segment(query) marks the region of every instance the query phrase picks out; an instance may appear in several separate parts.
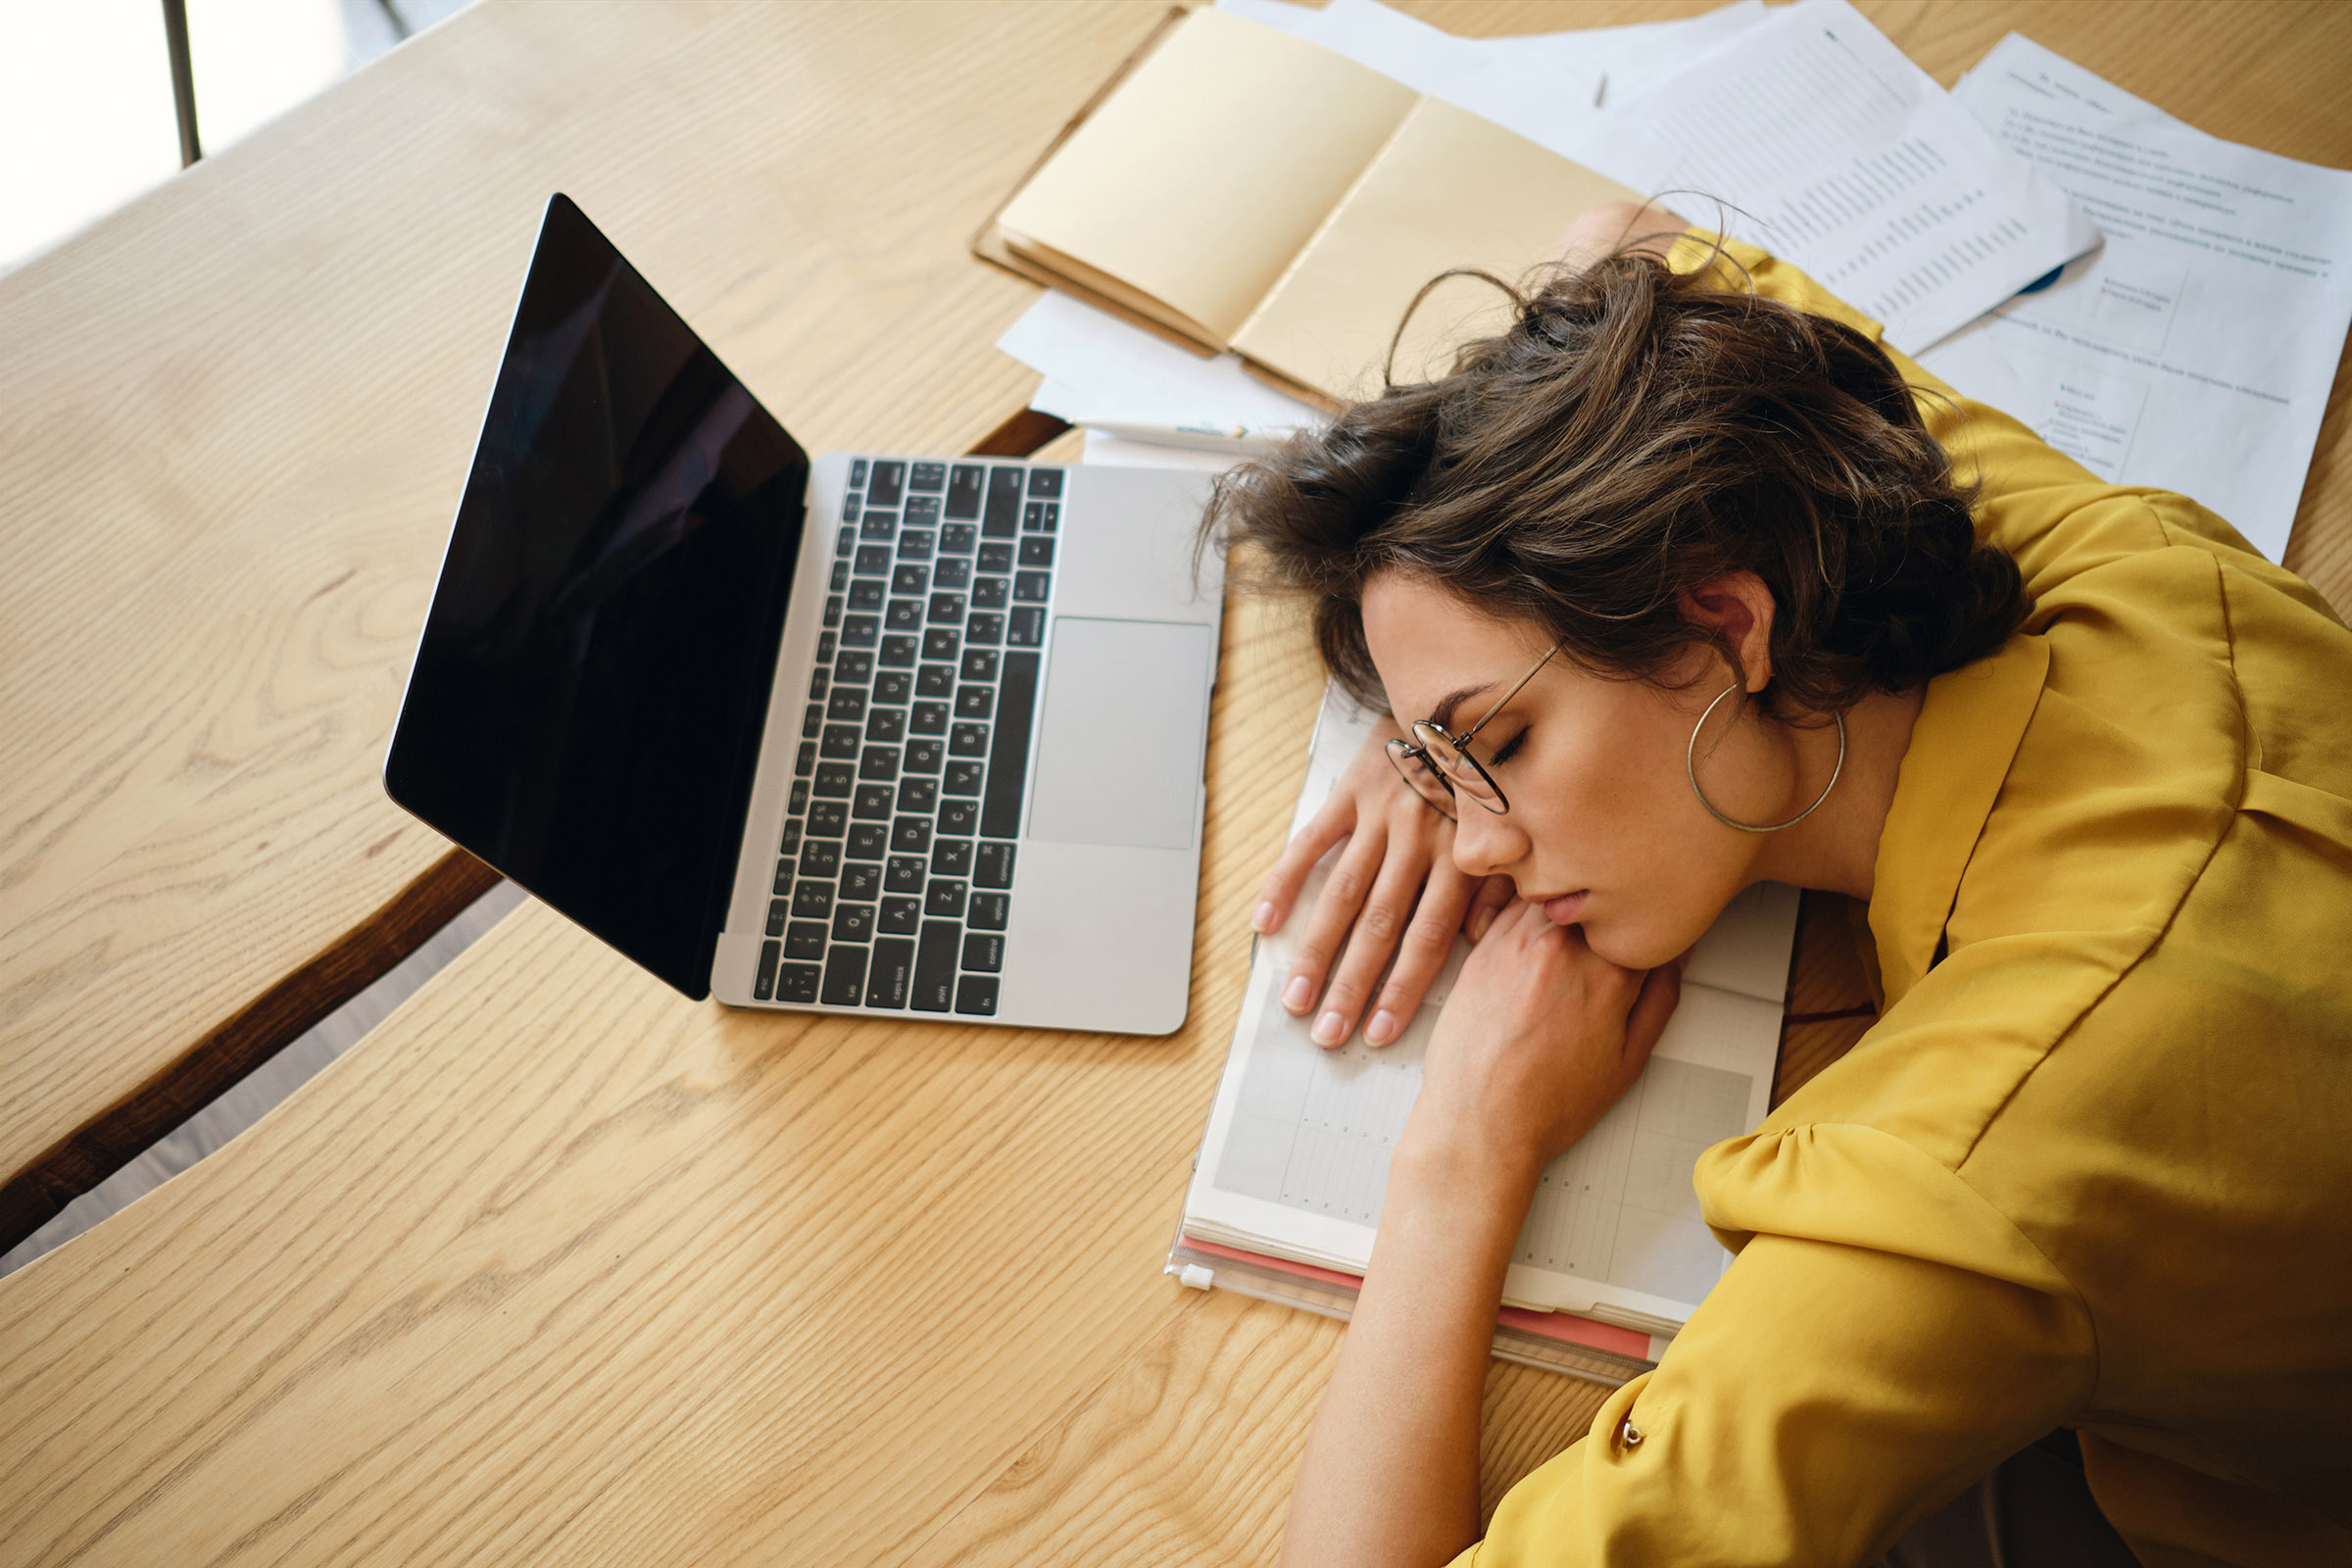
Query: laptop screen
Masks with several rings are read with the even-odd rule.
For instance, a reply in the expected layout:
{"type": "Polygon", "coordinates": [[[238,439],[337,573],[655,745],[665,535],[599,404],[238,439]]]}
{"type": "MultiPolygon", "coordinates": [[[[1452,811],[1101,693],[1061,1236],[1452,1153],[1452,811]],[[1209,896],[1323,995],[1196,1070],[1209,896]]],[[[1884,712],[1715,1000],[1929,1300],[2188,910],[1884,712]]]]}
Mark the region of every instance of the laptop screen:
{"type": "Polygon", "coordinates": [[[734,870],[803,518],[807,455],[569,200],[551,198],[454,528],[384,773],[397,803],[690,997],[703,998],[734,870]]]}

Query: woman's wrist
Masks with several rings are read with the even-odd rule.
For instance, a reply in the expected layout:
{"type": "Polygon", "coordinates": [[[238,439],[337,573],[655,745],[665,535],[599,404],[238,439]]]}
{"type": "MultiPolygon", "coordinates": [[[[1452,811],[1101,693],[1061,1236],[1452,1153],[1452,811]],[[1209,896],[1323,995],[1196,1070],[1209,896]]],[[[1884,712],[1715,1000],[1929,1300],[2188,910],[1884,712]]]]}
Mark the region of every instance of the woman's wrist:
{"type": "Polygon", "coordinates": [[[1405,1206],[1420,1212],[1435,1211],[1470,1235],[1502,1234],[1506,1244],[1519,1232],[1542,1172],[1543,1160],[1532,1151],[1519,1150],[1474,1133],[1430,1125],[1417,1116],[1409,1121],[1392,1155],[1383,1217],[1405,1206]]]}

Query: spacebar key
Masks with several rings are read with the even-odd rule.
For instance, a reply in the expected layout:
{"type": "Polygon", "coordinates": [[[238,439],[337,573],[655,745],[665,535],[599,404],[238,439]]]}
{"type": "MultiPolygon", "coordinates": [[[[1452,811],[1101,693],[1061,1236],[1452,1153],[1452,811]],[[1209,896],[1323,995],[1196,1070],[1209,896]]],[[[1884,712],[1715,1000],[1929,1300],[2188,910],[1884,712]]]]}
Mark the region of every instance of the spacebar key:
{"type": "Polygon", "coordinates": [[[952,1008],[961,932],[960,923],[953,920],[924,921],[918,944],[909,1004],[917,1011],[946,1012],[952,1008]]]}
{"type": "Polygon", "coordinates": [[[996,715],[979,830],[984,837],[1006,839],[1017,838],[1041,656],[1035,653],[1008,652],[1002,662],[996,706],[996,715]]]}

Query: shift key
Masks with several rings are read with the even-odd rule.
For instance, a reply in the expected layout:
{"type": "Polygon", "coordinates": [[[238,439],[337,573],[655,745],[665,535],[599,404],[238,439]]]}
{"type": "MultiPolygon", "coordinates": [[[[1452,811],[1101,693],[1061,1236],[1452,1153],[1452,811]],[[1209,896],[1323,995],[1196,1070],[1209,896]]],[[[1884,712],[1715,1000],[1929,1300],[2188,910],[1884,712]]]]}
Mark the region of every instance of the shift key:
{"type": "Polygon", "coordinates": [[[923,923],[914,960],[914,978],[907,1004],[916,1010],[946,1013],[952,1009],[959,954],[960,922],[946,920],[928,920],[923,923]]]}

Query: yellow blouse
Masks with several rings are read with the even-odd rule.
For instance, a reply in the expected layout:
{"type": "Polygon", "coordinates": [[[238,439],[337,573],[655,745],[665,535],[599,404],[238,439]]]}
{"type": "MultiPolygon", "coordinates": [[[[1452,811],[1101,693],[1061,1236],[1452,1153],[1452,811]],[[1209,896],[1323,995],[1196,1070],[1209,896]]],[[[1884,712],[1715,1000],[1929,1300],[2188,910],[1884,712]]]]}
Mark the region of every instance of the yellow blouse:
{"type": "MultiPolygon", "coordinates": [[[[2077,1426],[2093,1494],[2147,1566],[2352,1564],[2352,634],[2314,592],[2191,500],[2101,482],[2005,415],[1961,399],[1898,353],[1901,373],[1955,400],[1921,407],[1963,477],[1982,477],[1981,533],[2015,557],[2036,605],[2026,627],[1993,656],[1932,682],[1901,767],[1868,911],[1883,1015],[1855,1049],[1745,1136],[1707,1151],[1694,1174],[1706,1220],[1738,1257],[1655,1369],[1612,1396],[1584,1439],[1514,1488],[1462,1564],[1858,1564],[2046,1429],[2077,1426]]],[[[1869,331],[1880,329],[1784,263],[1735,243],[1756,291],[1869,331]]],[[[1685,235],[1670,265],[1704,266],[1709,242],[1685,235]]]]}

